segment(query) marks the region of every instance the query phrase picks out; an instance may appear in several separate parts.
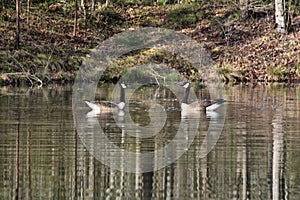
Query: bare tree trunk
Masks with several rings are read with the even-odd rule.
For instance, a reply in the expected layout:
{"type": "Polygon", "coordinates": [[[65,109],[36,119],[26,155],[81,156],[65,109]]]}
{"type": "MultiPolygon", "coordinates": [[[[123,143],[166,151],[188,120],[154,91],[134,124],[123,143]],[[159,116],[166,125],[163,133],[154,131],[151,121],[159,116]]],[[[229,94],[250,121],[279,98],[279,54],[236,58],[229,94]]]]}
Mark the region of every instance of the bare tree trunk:
{"type": "Polygon", "coordinates": [[[286,23],[284,15],[285,0],[275,0],[275,16],[276,26],[277,26],[276,28],[277,32],[281,33],[285,33],[286,31],[286,23]]]}
{"type": "Polygon", "coordinates": [[[20,38],[19,40],[20,28],[20,21],[19,23],[20,17],[20,11],[19,4],[20,6],[19,1],[20,0],[16,0],[16,31],[15,44],[15,48],[18,49],[19,47],[19,42],[20,38]]]}
{"type": "Polygon", "coordinates": [[[27,0],[27,23],[29,27],[29,23],[30,9],[30,5],[31,1],[29,0],[27,0]]]}
{"type": "Polygon", "coordinates": [[[78,13],[77,9],[78,11],[77,0],[73,0],[75,1],[74,8],[75,11],[73,12],[75,12],[74,17],[74,23],[73,36],[76,37],[77,31],[77,25],[78,15],[77,11],[78,13]]]}
{"type": "Polygon", "coordinates": [[[87,16],[86,18],[87,15],[86,10],[85,1],[83,0],[81,0],[81,7],[83,11],[84,17],[85,22],[86,20],[87,16]]]}
{"type": "Polygon", "coordinates": [[[91,12],[93,13],[95,10],[95,0],[92,0],[91,3],[91,12]]]}
{"type": "Polygon", "coordinates": [[[110,0],[106,0],[106,4],[105,4],[106,6],[107,8],[110,3],[110,0]]]}

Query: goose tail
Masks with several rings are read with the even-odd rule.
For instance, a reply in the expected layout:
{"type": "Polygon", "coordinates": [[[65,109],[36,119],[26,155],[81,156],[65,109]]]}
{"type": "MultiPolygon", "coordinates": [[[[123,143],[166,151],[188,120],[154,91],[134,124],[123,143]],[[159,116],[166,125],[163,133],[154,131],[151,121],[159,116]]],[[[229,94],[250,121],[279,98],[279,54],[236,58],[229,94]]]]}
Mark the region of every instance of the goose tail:
{"type": "Polygon", "coordinates": [[[218,109],[225,101],[224,99],[217,99],[213,104],[207,107],[206,106],[206,111],[214,111],[218,109]]]}
{"type": "Polygon", "coordinates": [[[99,106],[98,106],[94,103],[90,102],[92,101],[85,100],[84,102],[93,110],[97,111],[100,110],[99,106]]]}

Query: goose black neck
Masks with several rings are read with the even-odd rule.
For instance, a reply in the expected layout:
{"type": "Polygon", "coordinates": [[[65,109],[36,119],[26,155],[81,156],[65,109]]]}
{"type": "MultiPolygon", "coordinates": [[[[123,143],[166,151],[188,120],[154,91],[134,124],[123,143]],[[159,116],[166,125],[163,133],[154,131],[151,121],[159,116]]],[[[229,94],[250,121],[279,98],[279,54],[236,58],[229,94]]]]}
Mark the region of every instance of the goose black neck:
{"type": "Polygon", "coordinates": [[[185,90],[183,99],[182,103],[188,104],[186,103],[188,103],[188,99],[190,88],[191,87],[187,87],[185,90]]]}
{"type": "Polygon", "coordinates": [[[125,90],[121,85],[120,98],[120,102],[125,102],[125,90]]]}

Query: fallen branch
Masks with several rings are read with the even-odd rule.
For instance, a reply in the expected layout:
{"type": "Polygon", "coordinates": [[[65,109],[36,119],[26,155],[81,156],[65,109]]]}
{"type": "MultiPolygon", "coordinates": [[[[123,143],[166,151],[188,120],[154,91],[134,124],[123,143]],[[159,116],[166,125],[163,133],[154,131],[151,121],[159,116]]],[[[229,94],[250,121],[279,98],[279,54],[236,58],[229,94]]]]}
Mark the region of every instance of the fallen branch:
{"type": "Polygon", "coordinates": [[[1,77],[6,77],[8,78],[13,76],[16,77],[21,77],[25,78],[29,81],[31,85],[35,85],[34,82],[37,82],[38,83],[38,87],[42,87],[43,85],[43,81],[39,78],[37,76],[33,75],[28,72],[13,72],[9,73],[3,73],[2,72],[1,77]]]}

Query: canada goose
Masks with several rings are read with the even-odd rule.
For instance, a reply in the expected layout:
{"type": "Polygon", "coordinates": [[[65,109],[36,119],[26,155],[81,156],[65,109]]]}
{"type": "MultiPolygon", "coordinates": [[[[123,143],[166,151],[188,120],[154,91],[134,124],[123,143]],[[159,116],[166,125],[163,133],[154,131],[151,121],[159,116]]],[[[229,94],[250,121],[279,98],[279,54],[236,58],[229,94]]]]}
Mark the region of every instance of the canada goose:
{"type": "Polygon", "coordinates": [[[91,101],[85,100],[85,102],[92,110],[93,114],[98,115],[96,114],[106,113],[110,113],[115,111],[122,110],[125,108],[125,90],[126,86],[123,82],[119,85],[121,86],[120,97],[120,102],[118,103],[107,101],[91,101]]]}
{"type": "Polygon", "coordinates": [[[208,100],[202,100],[193,102],[189,104],[188,103],[188,99],[190,88],[190,83],[188,82],[186,82],[183,86],[185,89],[183,100],[181,104],[181,107],[182,111],[186,112],[190,112],[207,111],[213,111],[219,108],[225,101],[224,99],[208,100]]]}

